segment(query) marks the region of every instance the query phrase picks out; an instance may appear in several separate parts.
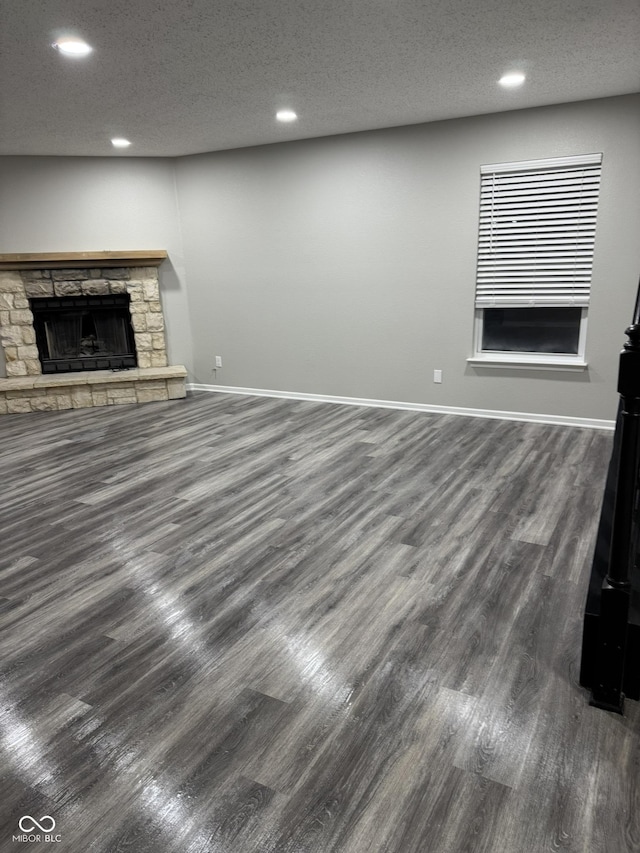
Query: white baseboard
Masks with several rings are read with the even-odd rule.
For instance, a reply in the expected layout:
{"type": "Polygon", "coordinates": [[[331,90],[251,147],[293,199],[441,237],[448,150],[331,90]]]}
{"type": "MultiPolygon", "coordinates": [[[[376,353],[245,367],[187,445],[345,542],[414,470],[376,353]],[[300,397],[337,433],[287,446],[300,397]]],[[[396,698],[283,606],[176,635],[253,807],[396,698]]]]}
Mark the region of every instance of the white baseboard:
{"type": "Polygon", "coordinates": [[[568,426],[591,429],[614,430],[616,421],[555,415],[488,410],[393,401],[323,395],[300,392],[293,392],[228,386],[187,383],[187,390],[276,398],[357,406],[385,408],[431,413],[459,415],[463,416],[568,426]]]}

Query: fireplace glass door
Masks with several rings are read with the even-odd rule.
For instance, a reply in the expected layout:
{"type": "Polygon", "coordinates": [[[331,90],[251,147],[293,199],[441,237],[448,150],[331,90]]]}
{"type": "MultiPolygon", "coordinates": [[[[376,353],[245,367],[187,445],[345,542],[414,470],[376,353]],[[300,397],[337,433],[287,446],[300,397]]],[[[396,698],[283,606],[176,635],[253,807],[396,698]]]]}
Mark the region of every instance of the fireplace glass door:
{"type": "Polygon", "coordinates": [[[123,369],[137,366],[134,336],[130,317],[128,293],[121,295],[44,298],[30,300],[33,314],[36,337],[43,373],[56,373],[91,370],[112,369],[123,369]]]}

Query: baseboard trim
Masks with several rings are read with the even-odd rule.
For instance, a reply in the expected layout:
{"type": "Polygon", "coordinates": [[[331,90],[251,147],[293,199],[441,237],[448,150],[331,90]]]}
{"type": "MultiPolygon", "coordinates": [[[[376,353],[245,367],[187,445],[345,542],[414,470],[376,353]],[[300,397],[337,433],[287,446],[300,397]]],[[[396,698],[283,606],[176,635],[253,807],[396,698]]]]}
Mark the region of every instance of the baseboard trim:
{"type": "Polygon", "coordinates": [[[555,415],[488,410],[394,401],[324,395],[299,392],[293,392],[229,386],[188,383],[187,390],[264,397],[269,397],[322,403],[394,409],[430,413],[458,415],[462,416],[567,426],[614,431],[615,421],[555,415]]]}

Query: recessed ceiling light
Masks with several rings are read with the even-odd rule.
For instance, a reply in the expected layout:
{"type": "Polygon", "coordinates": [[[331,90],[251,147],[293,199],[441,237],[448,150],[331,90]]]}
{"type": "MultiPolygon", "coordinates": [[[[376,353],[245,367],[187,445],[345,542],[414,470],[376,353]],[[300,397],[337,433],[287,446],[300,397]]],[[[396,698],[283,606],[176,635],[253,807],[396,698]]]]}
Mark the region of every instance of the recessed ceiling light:
{"type": "Polygon", "coordinates": [[[65,55],[75,57],[83,57],[92,52],[93,48],[81,39],[70,37],[66,37],[56,40],[53,44],[54,48],[65,55]]]}
{"type": "Polygon", "coordinates": [[[297,118],[297,114],[293,111],[288,109],[284,109],[277,112],[276,115],[277,120],[283,122],[294,122],[297,118]]]}
{"type": "Polygon", "coordinates": [[[525,74],[521,72],[511,72],[502,76],[499,81],[499,84],[506,88],[514,88],[523,84],[525,80],[525,74]]]}
{"type": "Polygon", "coordinates": [[[111,141],[113,146],[119,148],[126,148],[130,146],[131,142],[124,138],[112,138],[111,141]]]}

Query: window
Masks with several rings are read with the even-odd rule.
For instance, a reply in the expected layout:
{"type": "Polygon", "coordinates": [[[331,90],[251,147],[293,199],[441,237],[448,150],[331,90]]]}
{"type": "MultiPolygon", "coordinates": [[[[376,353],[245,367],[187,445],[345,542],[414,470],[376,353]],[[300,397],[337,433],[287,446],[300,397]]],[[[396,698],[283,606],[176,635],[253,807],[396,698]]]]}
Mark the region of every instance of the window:
{"type": "Polygon", "coordinates": [[[585,346],[602,154],[583,156],[485,166],[481,167],[481,192],[476,294],[475,356],[470,361],[475,364],[530,365],[585,368],[585,346]]]}

